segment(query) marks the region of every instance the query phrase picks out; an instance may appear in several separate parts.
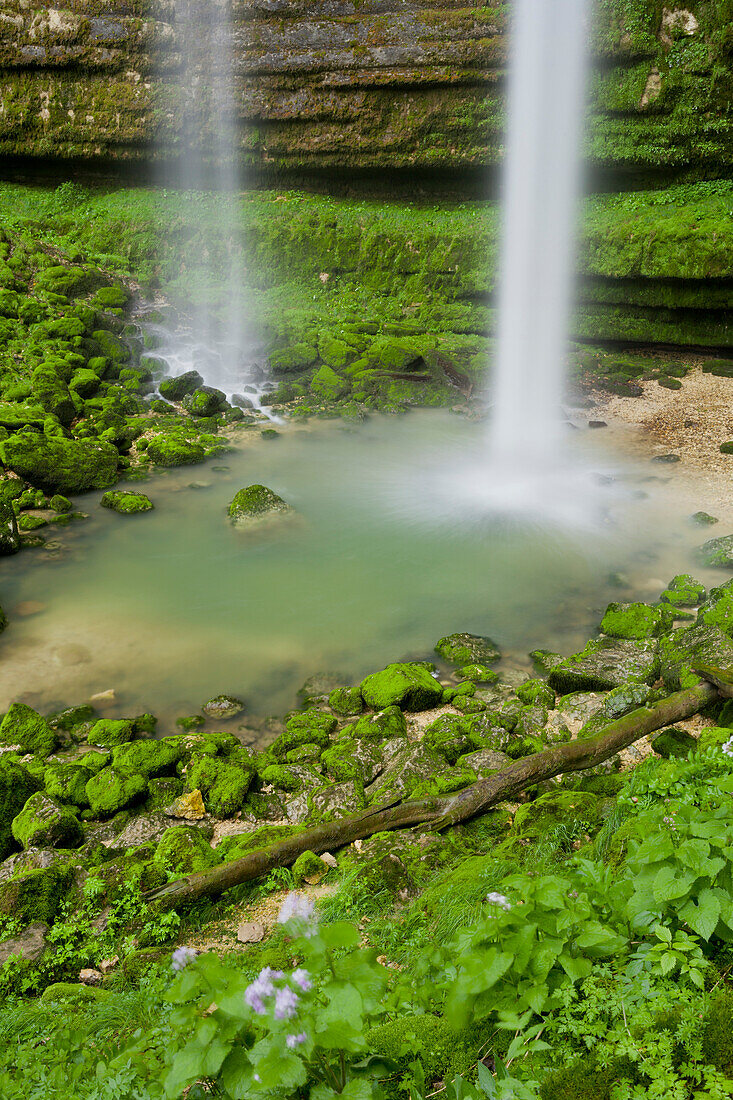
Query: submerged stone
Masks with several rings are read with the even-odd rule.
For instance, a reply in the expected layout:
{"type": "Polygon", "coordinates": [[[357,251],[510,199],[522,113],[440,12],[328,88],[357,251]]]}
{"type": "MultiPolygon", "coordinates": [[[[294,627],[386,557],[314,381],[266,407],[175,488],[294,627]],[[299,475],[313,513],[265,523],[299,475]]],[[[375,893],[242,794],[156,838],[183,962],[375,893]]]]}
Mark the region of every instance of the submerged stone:
{"type": "Polygon", "coordinates": [[[426,664],[410,663],[399,663],[387,666],[383,671],[372,674],[364,679],[360,686],[362,697],[367,705],[376,710],[397,706],[406,711],[422,711],[437,706],[442,702],[443,688],[431,673],[431,666],[426,664]]]}
{"type": "Polygon", "coordinates": [[[448,662],[461,665],[489,665],[500,659],[501,653],[495,642],[488,637],[475,635],[467,633],[457,633],[445,637],[439,640],[435,647],[436,652],[448,662]]]}
{"type": "Polygon", "coordinates": [[[121,514],[133,514],[145,512],[153,509],[154,505],[145,494],[122,490],[116,490],[105,493],[101,499],[101,506],[121,514]]]}
{"type": "Polygon", "coordinates": [[[223,694],[209,700],[203,705],[202,710],[207,717],[220,720],[225,720],[232,719],[243,713],[245,706],[243,702],[235,697],[223,694]]]}

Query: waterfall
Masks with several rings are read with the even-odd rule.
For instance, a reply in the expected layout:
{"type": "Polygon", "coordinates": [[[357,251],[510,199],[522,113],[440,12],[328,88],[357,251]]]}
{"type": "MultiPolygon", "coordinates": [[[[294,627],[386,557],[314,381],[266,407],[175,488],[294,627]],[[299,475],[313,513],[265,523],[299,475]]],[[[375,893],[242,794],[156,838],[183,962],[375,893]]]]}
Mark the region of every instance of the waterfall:
{"type": "Polygon", "coordinates": [[[177,369],[197,369],[207,383],[230,395],[244,387],[256,406],[258,402],[251,383],[256,380],[258,368],[252,366],[254,345],[248,323],[243,260],[244,241],[239,203],[243,185],[238,124],[238,98],[234,79],[231,0],[175,0],[177,46],[182,60],[178,84],[179,154],[165,169],[164,183],[172,192],[177,212],[189,230],[191,239],[185,259],[186,277],[190,285],[185,294],[191,323],[190,337],[184,342],[179,341],[169,357],[177,369]]]}
{"type": "Polygon", "coordinates": [[[580,180],[580,142],[585,111],[584,94],[588,39],[587,0],[515,0],[503,201],[504,211],[498,306],[498,334],[493,383],[490,447],[498,475],[535,482],[562,460],[563,438],[561,403],[563,399],[564,365],[573,293],[574,227],[580,180]]]}

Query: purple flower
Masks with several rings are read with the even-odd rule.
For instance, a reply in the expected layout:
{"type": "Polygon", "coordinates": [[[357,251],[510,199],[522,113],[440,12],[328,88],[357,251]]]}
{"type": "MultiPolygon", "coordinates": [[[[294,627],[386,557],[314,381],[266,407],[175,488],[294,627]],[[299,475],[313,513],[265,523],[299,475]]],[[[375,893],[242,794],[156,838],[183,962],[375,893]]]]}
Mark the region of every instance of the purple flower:
{"type": "Polygon", "coordinates": [[[282,979],[285,974],[281,971],[274,971],[268,967],[264,967],[254,981],[245,989],[244,998],[245,1002],[256,1014],[261,1015],[266,1012],[264,999],[275,995],[274,981],[282,979]]]}
{"type": "Polygon", "coordinates": [[[286,1044],[289,1049],[293,1049],[307,1040],[307,1035],[304,1031],[299,1034],[291,1034],[286,1037],[286,1044]]]}
{"type": "Polygon", "coordinates": [[[198,952],[194,949],[187,946],[181,946],[173,952],[171,963],[173,970],[177,972],[182,970],[197,958],[198,952]]]}
{"type": "Polygon", "coordinates": [[[293,971],[291,978],[294,983],[304,992],[309,992],[312,988],[312,981],[311,983],[309,972],[302,968],[300,968],[293,971]]]}
{"type": "Polygon", "coordinates": [[[486,900],[490,904],[506,911],[510,911],[512,907],[507,897],[497,892],[492,892],[487,895],[486,900]]]}
{"type": "Polygon", "coordinates": [[[286,923],[291,920],[312,921],[314,913],[314,902],[309,899],[304,895],[297,892],[290,892],[286,897],[282,905],[277,918],[278,923],[286,923]]]}
{"type": "Polygon", "coordinates": [[[291,1019],[295,1014],[297,1005],[299,1001],[299,997],[290,987],[285,987],[277,990],[275,997],[275,1010],[274,1015],[276,1020],[291,1019]]]}

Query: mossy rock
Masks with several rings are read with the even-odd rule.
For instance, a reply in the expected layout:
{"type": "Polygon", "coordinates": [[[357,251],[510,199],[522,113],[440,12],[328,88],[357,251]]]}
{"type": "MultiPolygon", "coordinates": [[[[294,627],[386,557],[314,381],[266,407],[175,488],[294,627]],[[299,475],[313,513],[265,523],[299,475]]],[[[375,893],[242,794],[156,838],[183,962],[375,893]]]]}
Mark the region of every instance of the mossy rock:
{"type": "Polygon", "coordinates": [[[607,636],[625,639],[645,639],[656,637],[672,627],[673,614],[664,608],[654,608],[642,603],[636,603],[612,603],[608,605],[600,625],[601,631],[607,636]]]}
{"type": "Polygon", "coordinates": [[[628,681],[651,684],[657,677],[659,664],[655,643],[648,640],[632,640],[604,637],[589,642],[584,650],[554,665],[548,676],[548,684],[560,694],[585,691],[607,691],[628,681]]]}
{"type": "Polygon", "coordinates": [[[158,435],[150,439],[146,451],[148,458],[156,465],[164,467],[174,467],[202,463],[205,459],[204,447],[199,443],[190,441],[182,437],[158,435]]]}
{"type": "Polygon", "coordinates": [[[52,798],[71,804],[81,809],[88,807],[89,803],[86,793],[86,784],[94,773],[82,764],[68,763],[47,766],[44,773],[44,783],[47,794],[52,798]]]}
{"type": "Polygon", "coordinates": [[[148,787],[148,795],[145,805],[146,812],[170,807],[174,801],[184,793],[184,785],[182,780],[176,777],[161,777],[149,780],[148,787]]]}
{"type": "Polygon", "coordinates": [[[27,801],[40,789],[41,785],[39,778],[33,775],[19,763],[0,757],[0,861],[4,860],[15,847],[12,829],[12,822],[22,810],[27,801]]]}
{"type": "Polygon", "coordinates": [[[123,515],[134,514],[150,511],[155,507],[145,494],[122,490],[116,490],[105,493],[102,497],[100,502],[101,506],[123,515]]]}
{"type": "Polygon", "coordinates": [[[250,787],[255,774],[253,761],[246,759],[231,761],[208,756],[192,760],[186,771],[185,782],[188,790],[200,789],[207,812],[219,818],[230,817],[243,808],[250,787]]]}
{"type": "Polygon", "coordinates": [[[76,440],[19,433],[0,443],[0,457],[6,467],[48,493],[74,494],[92,489],[107,489],[116,481],[119,456],[115,447],[106,442],[80,439],[76,440]]]}
{"type": "Polygon", "coordinates": [[[185,397],[203,385],[204,379],[197,371],[189,371],[177,376],[163,379],[159,385],[159,390],[162,396],[170,401],[179,402],[185,397]]]}
{"type": "Polygon", "coordinates": [[[296,860],[292,867],[292,871],[296,884],[301,885],[311,878],[325,875],[328,869],[326,865],[320,857],[311,851],[304,851],[296,860]]]}
{"type": "Polygon", "coordinates": [[[113,766],[107,766],[101,770],[86,783],[86,792],[92,814],[99,817],[110,817],[119,811],[142,801],[147,792],[147,781],[144,776],[125,772],[113,766]]]}
{"type": "Polygon", "coordinates": [[[475,1063],[481,1046],[481,1038],[468,1032],[459,1032],[447,1021],[440,1017],[429,1015],[414,1016],[402,1015],[393,1020],[370,1029],[366,1034],[367,1049],[373,1054],[395,1064],[400,1071],[407,1071],[412,1062],[417,1061],[421,1066],[425,1081],[429,1086],[438,1081],[451,1080],[458,1075],[466,1075],[475,1063]]]}
{"type": "Polygon", "coordinates": [[[55,863],[48,867],[20,873],[0,883],[0,914],[17,919],[23,927],[39,921],[51,925],[58,914],[62,902],[73,885],[73,868],[69,865],[55,863]]]}
{"type": "Polygon", "coordinates": [[[48,756],[57,745],[57,735],[40,715],[24,703],[12,703],[0,725],[0,743],[10,746],[18,745],[22,754],[31,753],[40,756],[48,756]]]}
{"type": "Polygon", "coordinates": [[[603,706],[603,717],[609,721],[613,721],[645,705],[650,698],[651,690],[648,685],[631,683],[615,688],[606,695],[603,706]]]}
{"type": "Polygon", "coordinates": [[[226,395],[221,391],[215,388],[206,386],[200,386],[191,393],[184,397],[182,403],[184,409],[192,416],[199,418],[215,416],[227,407],[226,395]]]}
{"type": "Polygon", "coordinates": [[[123,771],[140,774],[148,778],[152,778],[174,773],[176,764],[181,757],[182,750],[177,738],[136,740],[114,747],[112,754],[113,765],[123,771]]]}
{"type": "Polygon", "coordinates": [[[372,674],[364,679],[360,686],[361,695],[367,705],[376,710],[382,710],[388,707],[397,706],[401,709],[410,712],[425,710],[439,705],[442,701],[443,688],[431,673],[430,665],[414,663],[400,663],[387,666],[383,671],[372,674]]]}
{"type": "Polygon", "coordinates": [[[98,346],[102,356],[106,358],[115,364],[123,364],[129,362],[131,355],[131,349],[122,339],[110,332],[104,329],[100,329],[92,332],[92,338],[98,346]]]}
{"type": "MultiPolygon", "coordinates": [[[[709,540],[698,550],[698,557],[702,565],[709,567],[715,567],[733,569],[733,535],[709,540]]],[[[0,444],[0,453],[2,453],[2,444],[0,444]]]]}
{"type": "Polygon", "coordinates": [[[668,604],[676,608],[693,608],[698,606],[706,599],[706,588],[689,574],[675,576],[668,586],[660,595],[660,602],[668,604]]]}
{"type": "Polygon", "coordinates": [[[328,701],[329,705],[334,712],[340,716],[345,717],[351,717],[361,714],[364,709],[364,703],[359,688],[340,687],[333,690],[328,696],[328,701]]]}
{"type": "Polygon", "coordinates": [[[407,724],[404,713],[398,706],[390,706],[374,714],[369,714],[361,716],[356,723],[347,727],[344,732],[359,740],[368,740],[383,741],[407,736],[407,724]]]}
{"type": "Polygon", "coordinates": [[[685,731],[675,727],[669,727],[652,737],[650,744],[656,754],[665,759],[676,757],[685,758],[697,748],[697,739],[685,731]]]}
{"type": "Polygon", "coordinates": [[[221,857],[217,850],[212,849],[200,830],[190,826],[173,826],[166,831],[157,846],[154,859],[172,874],[187,874],[204,870],[221,862],[221,857]]]}
{"type": "Polygon", "coordinates": [[[338,374],[329,366],[324,364],[317,370],[310,383],[311,391],[319,398],[326,401],[337,401],[347,395],[351,389],[350,383],[338,374]]]}
{"type": "Polygon", "coordinates": [[[318,351],[313,345],[303,342],[297,342],[288,347],[272,352],[269,358],[270,369],[276,374],[292,374],[301,373],[314,365],[318,360],[318,351]]]}
{"type": "Polygon", "coordinates": [[[423,738],[423,744],[428,748],[436,752],[451,765],[455,765],[460,757],[480,747],[478,740],[472,733],[470,725],[464,718],[451,714],[444,714],[426,728],[423,738]]]}
{"type": "Polygon", "coordinates": [[[111,994],[110,990],[85,985],[78,982],[56,982],[47,986],[43,991],[40,997],[41,1004],[56,1004],[70,1006],[77,1008],[87,1007],[106,1000],[111,994]]]}
{"type": "Polygon", "coordinates": [[[14,510],[9,500],[0,500],[0,556],[8,556],[19,552],[21,548],[21,541],[19,533],[18,524],[14,510]]]}
{"type": "Polygon", "coordinates": [[[583,1057],[569,1065],[553,1072],[542,1082],[539,1092],[540,1100],[611,1100],[611,1089],[619,1079],[619,1068],[623,1063],[614,1062],[605,1067],[598,1066],[592,1058],[583,1057]]]}
{"type": "Polygon", "coordinates": [[[529,679],[517,687],[516,695],[522,703],[529,706],[539,704],[549,709],[555,708],[555,694],[548,684],[544,680],[538,679],[529,679]]]}
{"type": "Polygon", "coordinates": [[[252,521],[275,515],[292,513],[292,507],[273,491],[267,487],[259,484],[253,484],[242,489],[236,494],[229,506],[228,511],[229,518],[235,526],[248,526],[252,521]]]}
{"type": "Polygon", "coordinates": [[[461,679],[471,681],[475,683],[492,684],[497,682],[500,678],[498,673],[490,669],[486,665],[473,663],[463,666],[457,670],[457,674],[461,679]]]}
{"type": "Polygon", "coordinates": [[[130,720],[100,719],[93,726],[88,735],[88,744],[103,748],[112,748],[123,744],[132,740],[135,735],[133,724],[130,720]]]}
{"type": "Polygon", "coordinates": [[[268,750],[277,761],[284,761],[290,751],[304,745],[313,744],[325,749],[330,743],[330,734],[334,732],[338,724],[337,720],[330,712],[313,708],[293,715],[287,721],[285,731],[279,735],[268,750]]]}
{"type": "Polygon", "coordinates": [[[459,665],[477,664],[482,665],[490,665],[500,659],[501,653],[495,642],[491,638],[465,633],[457,633],[445,637],[439,640],[435,647],[435,651],[447,662],[459,665]]]}
{"type": "Polygon", "coordinates": [[[514,820],[513,832],[524,837],[541,837],[555,826],[571,824],[580,821],[588,824],[591,829],[596,825],[599,817],[598,797],[588,792],[580,791],[557,791],[542,795],[534,801],[523,805],[517,809],[514,820]]]}
{"type": "Polygon", "coordinates": [[[700,682],[701,676],[693,669],[704,666],[716,667],[724,670],[733,667],[733,643],[719,627],[700,621],[690,626],[679,629],[660,639],[659,644],[660,672],[665,688],[671,692],[690,687],[700,682]]]}
{"type": "Polygon", "coordinates": [[[354,779],[364,785],[371,783],[381,771],[383,766],[383,756],[377,743],[369,740],[358,740],[348,737],[342,737],[321,753],[321,765],[335,781],[354,779]]]}

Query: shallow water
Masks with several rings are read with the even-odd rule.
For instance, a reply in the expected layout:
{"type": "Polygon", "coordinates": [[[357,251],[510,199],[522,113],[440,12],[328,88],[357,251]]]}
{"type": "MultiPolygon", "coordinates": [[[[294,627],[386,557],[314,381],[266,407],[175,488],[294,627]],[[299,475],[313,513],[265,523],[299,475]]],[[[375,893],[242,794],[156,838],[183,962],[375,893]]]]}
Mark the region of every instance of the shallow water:
{"type": "MultiPolygon", "coordinates": [[[[313,673],[331,669],[349,683],[392,659],[429,657],[438,637],[458,629],[490,634],[502,645],[508,663],[530,668],[525,655],[535,646],[572,652],[592,634],[608,599],[657,596],[653,586],[692,566],[691,548],[711,535],[690,528],[685,518],[693,508],[683,494],[664,492],[667,470],[647,464],[619,475],[564,482],[556,472],[546,490],[561,517],[570,497],[579,526],[535,524],[520,515],[498,515],[487,506],[486,474],[481,465],[486,427],[440,411],[373,420],[351,429],[335,423],[284,431],[278,439],[243,441],[236,451],[209,464],[164,473],[141,485],[155,503],[155,512],[126,518],[98,507],[99,493],[79,500],[92,519],[48,536],[63,545],[57,556],[38,550],[0,561],[0,600],[12,622],[0,639],[0,708],[18,698],[47,711],[113,688],[117,700],[105,714],[155,711],[167,724],[221,691],[244,697],[251,714],[277,714],[294,705],[297,688],[313,673]],[[299,518],[254,539],[234,530],[226,520],[226,506],[239,487],[259,481],[270,486],[298,509],[299,518]],[[624,572],[630,584],[620,589],[607,579],[612,572],[624,572]]],[[[602,453],[599,433],[579,433],[574,468],[607,469],[615,460],[602,453]]]]}

